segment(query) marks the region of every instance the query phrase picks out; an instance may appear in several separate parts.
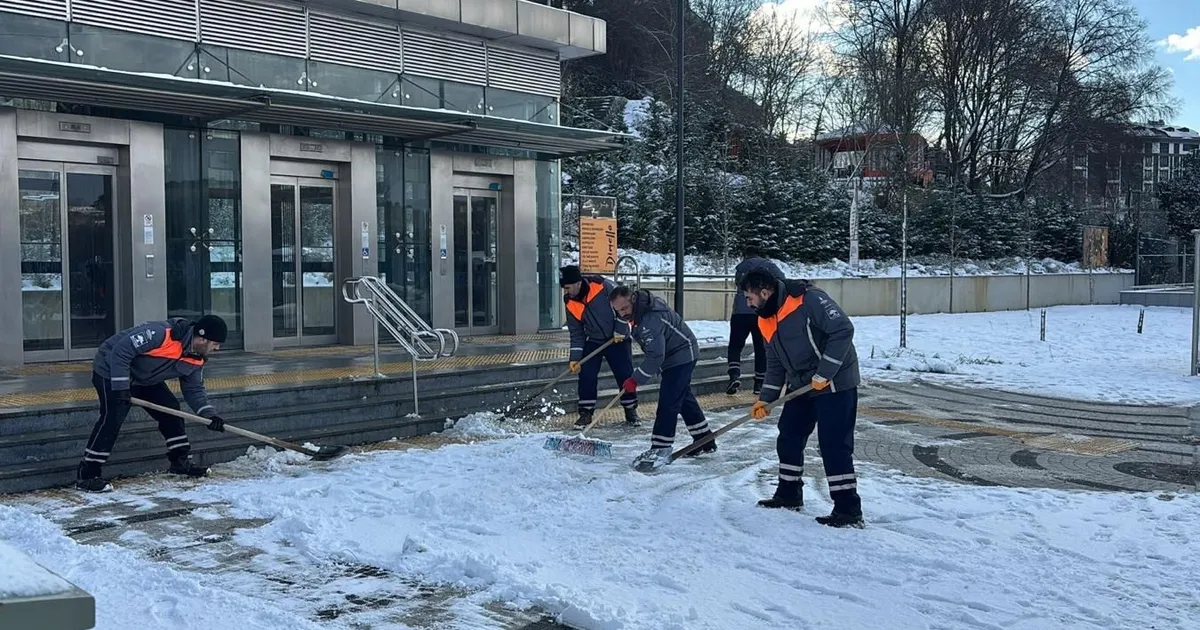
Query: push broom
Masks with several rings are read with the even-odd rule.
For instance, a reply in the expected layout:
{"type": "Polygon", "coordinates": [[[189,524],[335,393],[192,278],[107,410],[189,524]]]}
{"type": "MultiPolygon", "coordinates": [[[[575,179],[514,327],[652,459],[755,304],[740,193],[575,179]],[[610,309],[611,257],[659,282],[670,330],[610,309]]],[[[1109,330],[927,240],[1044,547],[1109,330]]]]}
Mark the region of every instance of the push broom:
{"type": "Polygon", "coordinates": [[[612,408],[625,392],[621,390],[599,413],[594,413],[591,422],[583,429],[578,437],[548,436],[543,448],[562,452],[612,458],[612,444],[610,443],[585,437],[587,433],[598,423],[601,413],[612,408]]]}

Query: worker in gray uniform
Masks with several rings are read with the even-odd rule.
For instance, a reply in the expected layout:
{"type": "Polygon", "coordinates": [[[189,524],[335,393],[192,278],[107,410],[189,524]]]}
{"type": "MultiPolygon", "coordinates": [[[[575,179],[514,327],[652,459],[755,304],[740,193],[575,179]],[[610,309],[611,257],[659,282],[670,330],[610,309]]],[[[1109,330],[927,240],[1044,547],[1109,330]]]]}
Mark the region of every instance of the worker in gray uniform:
{"type": "MultiPolygon", "coordinates": [[[[105,492],[113,488],[101,475],[101,468],[108,460],[121,428],[131,408],[131,398],[135,397],[162,406],[178,410],[180,406],[177,398],[167,387],[167,380],[178,379],[183,396],[196,414],[209,420],[208,429],[224,432],[224,421],[208,401],[202,371],[209,355],[219,349],[227,336],[227,326],[219,316],[205,315],[194,322],[181,318],[145,323],[117,333],[104,342],[94,355],[92,381],[99,398],[100,414],[87,442],[77,473],[76,488],[88,492],[105,492]]],[[[153,410],[146,410],[157,423],[166,444],[170,473],[195,477],[207,475],[207,467],[195,465],[190,458],[190,446],[183,419],[173,415],[153,410]]]]}
{"type": "Polygon", "coordinates": [[[829,492],[834,504],[831,514],[815,518],[820,524],[836,527],[863,527],[863,519],[853,459],[854,440],[860,373],[853,340],[854,328],[850,318],[828,294],[804,280],[780,280],[765,270],[748,273],[740,285],[750,306],[755,309],[768,353],[767,373],[761,395],[750,411],[753,419],[762,420],[768,416],[767,405],[779,398],[785,385],[792,390],[811,385],[812,391],[785,402],[780,418],[777,451],[779,459],[778,483],[773,497],[758,502],[761,507],[799,510],[803,505],[802,480],[805,448],[810,434],[816,429],[829,492]]]}
{"type": "MultiPolygon", "coordinates": [[[[649,470],[665,464],[669,458],[678,420],[681,416],[693,441],[707,437],[711,432],[704,413],[691,390],[690,382],[699,357],[698,341],[681,317],[668,307],[666,303],[646,290],[635,291],[623,286],[613,289],[609,298],[616,313],[631,322],[631,336],[643,350],[644,359],[624,385],[624,391],[633,391],[661,374],[658,405],[651,438],[651,448],[635,460],[634,467],[640,470],[649,470]]],[[[688,455],[692,456],[715,451],[717,447],[714,439],[688,455]]]]}

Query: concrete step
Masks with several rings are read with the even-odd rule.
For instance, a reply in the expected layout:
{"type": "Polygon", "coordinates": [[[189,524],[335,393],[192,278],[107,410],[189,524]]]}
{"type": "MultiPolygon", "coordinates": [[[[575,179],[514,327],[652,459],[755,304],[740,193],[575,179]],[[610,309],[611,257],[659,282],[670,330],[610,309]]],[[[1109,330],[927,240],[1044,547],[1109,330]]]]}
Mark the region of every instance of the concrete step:
{"type": "MultiPolygon", "coordinates": [[[[413,385],[410,374],[377,379],[365,378],[265,386],[249,386],[241,390],[213,392],[209,397],[225,418],[243,411],[269,410],[283,406],[315,404],[339,400],[370,400],[395,396],[411,397],[413,385]]],[[[514,397],[531,395],[564,370],[565,364],[558,362],[543,362],[520,365],[488,365],[452,371],[418,373],[418,394],[423,397],[428,392],[505,383],[512,385],[525,384],[514,393],[514,397]]],[[[97,412],[97,403],[93,401],[55,406],[42,406],[13,410],[0,410],[0,436],[51,430],[62,430],[94,423],[97,412]]],[[[701,360],[722,360],[724,348],[701,348],[701,360]]],[[[574,376],[562,380],[563,386],[573,386],[574,376]]],[[[607,372],[602,370],[602,380],[607,372]]]]}
{"type": "MultiPolygon", "coordinates": [[[[412,391],[387,395],[361,395],[360,382],[322,385],[325,396],[300,396],[303,402],[268,406],[255,396],[287,401],[278,391],[236,393],[243,400],[236,411],[222,414],[229,423],[260,433],[295,442],[362,444],[441,431],[447,418],[457,418],[473,412],[502,409],[542,388],[562,367],[554,365],[489,367],[490,384],[442,388],[435,391],[427,385],[436,382],[447,387],[454,379],[423,381],[420,400],[421,418],[412,418],[412,391]],[[533,379],[519,380],[533,372],[533,379]]],[[[21,416],[5,418],[36,429],[39,419],[52,428],[0,435],[0,492],[17,492],[72,483],[82,447],[95,420],[94,411],[77,410],[62,414],[33,413],[31,418],[21,416]]],[[[164,446],[156,424],[137,411],[122,430],[105,475],[131,475],[165,470],[164,446]]],[[[245,453],[247,446],[258,443],[232,435],[207,431],[195,424],[189,427],[195,459],[207,464],[228,461],[245,453]]],[[[726,381],[724,359],[701,360],[693,380],[697,394],[723,391],[726,381]]],[[[562,408],[573,410],[575,378],[567,378],[555,388],[562,408]]],[[[657,384],[639,388],[639,398],[647,401],[657,398],[657,384]]],[[[601,390],[602,402],[616,394],[615,387],[601,390]]],[[[473,379],[474,374],[459,374],[457,383],[473,379]]]]}

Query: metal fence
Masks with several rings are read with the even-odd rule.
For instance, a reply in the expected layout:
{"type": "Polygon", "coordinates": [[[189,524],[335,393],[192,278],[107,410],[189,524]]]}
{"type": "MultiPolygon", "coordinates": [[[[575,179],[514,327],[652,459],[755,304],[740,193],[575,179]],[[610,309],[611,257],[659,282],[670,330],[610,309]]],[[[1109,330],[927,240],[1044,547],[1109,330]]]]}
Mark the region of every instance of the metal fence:
{"type": "Polygon", "coordinates": [[[1136,266],[1136,285],[1189,284],[1193,282],[1194,253],[1187,243],[1172,239],[1143,236],[1139,239],[1136,266]]]}

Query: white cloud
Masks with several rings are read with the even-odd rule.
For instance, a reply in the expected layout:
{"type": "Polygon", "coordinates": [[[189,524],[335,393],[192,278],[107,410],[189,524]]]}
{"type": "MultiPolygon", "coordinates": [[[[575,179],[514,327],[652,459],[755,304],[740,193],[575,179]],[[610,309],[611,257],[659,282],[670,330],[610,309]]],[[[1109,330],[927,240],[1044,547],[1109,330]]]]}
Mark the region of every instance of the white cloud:
{"type": "Polygon", "coordinates": [[[780,0],[773,2],[765,2],[758,11],[759,15],[768,15],[783,19],[795,18],[798,23],[807,26],[812,33],[821,33],[831,30],[830,25],[827,21],[828,10],[833,8],[839,0],[780,0]]]}
{"type": "Polygon", "coordinates": [[[1187,61],[1200,60],[1200,26],[1188,28],[1185,34],[1171,34],[1158,43],[1166,47],[1167,51],[1173,53],[1188,53],[1185,59],[1187,61]]]}

